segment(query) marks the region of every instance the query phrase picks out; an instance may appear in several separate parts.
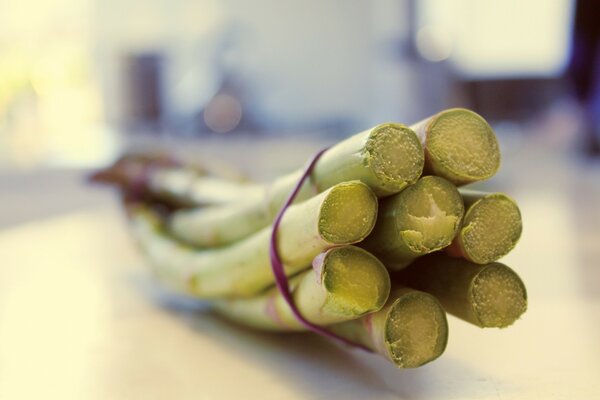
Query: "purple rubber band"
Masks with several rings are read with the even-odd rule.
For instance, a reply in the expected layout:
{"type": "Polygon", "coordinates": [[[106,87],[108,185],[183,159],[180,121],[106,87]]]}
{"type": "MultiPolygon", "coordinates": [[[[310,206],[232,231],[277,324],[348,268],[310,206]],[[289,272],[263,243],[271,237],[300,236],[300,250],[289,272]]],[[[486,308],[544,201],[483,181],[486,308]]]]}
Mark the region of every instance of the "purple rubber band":
{"type": "Polygon", "coordinates": [[[338,335],[320,326],[316,325],[305,319],[297,307],[294,301],[289,288],[289,282],[284,270],[283,264],[279,255],[277,247],[277,235],[280,223],[286,211],[293,202],[302,186],[311,173],[316,163],[322,155],[328,149],[326,148],[315,154],[306,167],[302,175],[281,209],[279,211],[273,225],[270,242],[270,257],[272,269],[276,285],[284,299],[291,309],[296,319],[304,326],[310,330],[320,335],[339,341],[339,342],[371,352],[371,350],[365,346],[338,335]]]}

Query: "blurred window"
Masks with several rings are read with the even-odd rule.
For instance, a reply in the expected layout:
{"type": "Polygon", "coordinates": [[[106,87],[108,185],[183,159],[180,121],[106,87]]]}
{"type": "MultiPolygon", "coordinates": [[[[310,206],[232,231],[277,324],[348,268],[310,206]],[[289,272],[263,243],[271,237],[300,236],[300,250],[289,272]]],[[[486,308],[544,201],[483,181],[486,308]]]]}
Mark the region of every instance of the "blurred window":
{"type": "Polygon", "coordinates": [[[419,23],[416,38],[417,49],[424,58],[434,61],[448,59],[459,74],[470,79],[483,79],[505,77],[552,77],[562,73],[567,64],[574,2],[570,0],[501,0],[424,0],[418,2],[418,17],[419,23]]]}

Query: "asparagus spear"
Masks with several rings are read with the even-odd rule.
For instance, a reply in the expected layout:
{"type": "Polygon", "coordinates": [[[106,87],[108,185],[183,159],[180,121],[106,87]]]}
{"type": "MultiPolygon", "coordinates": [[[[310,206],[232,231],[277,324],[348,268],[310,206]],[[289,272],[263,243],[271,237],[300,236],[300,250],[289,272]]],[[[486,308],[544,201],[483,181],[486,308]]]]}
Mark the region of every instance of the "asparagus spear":
{"type": "Polygon", "coordinates": [[[263,195],[263,186],[255,183],[218,178],[207,174],[203,169],[196,165],[183,164],[165,155],[157,154],[129,154],[122,157],[111,166],[95,173],[90,177],[91,181],[113,184],[118,186],[127,191],[135,191],[152,199],[157,199],[175,207],[188,207],[229,203],[245,197],[263,195]]]}
{"type": "Polygon", "coordinates": [[[527,307],[527,299],[526,288],[517,274],[504,264],[495,262],[490,264],[482,265],[475,264],[461,258],[452,258],[440,253],[421,258],[410,266],[394,276],[393,280],[432,294],[441,302],[447,312],[480,327],[507,327],[516,321],[525,311],[527,307]]]}
{"type": "Polygon", "coordinates": [[[425,254],[444,248],[450,244],[458,231],[464,212],[463,202],[459,193],[454,185],[442,178],[433,176],[426,176],[396,195],[380,200],[379,212],[376,225],[372,233],[361,245],[381,259],[389,268],[396,269],[403,268],[416,258],[425,254]]]}
{"type": "MultiPolygon", "coordinates": [[[[306,319],[315,324],[327,325],[357,318],[367,313],[379,310],[387,300],[390,289],[389,275],[381,262],[367,251],[354,246],[340,246],[328,250],[315,258],[313,262],[313,270],[304,271],[290,280],[290,287],[295,304],[306,319]]],[[[273,288],[254,298],[239,298],[215,301],[214,305],[217,312],[233,320],[258,329],[281,331],[302,330],[307,328],[295,318],[290,308],[277,288],[273,288]]]]}
{"type": "MultiPolygon", "coordinates": [[[[418,139],[412,130],[401,124],[388,123],[380,125],[351,137],[327,150],[316,164],[311,175],[311,180],[304,185],[297,196],[297,201],[304,200],[338,183],[351,180],[360,180],[366,184],[380,197],[396,193],[417,180],[423,170],[424,158],[423,151],[418,139]]],[[[180,211],[175,213],[170,224],[170,229],[175,236],[187,242],[203,247],[220,246],[234,242],[270,224],[291,190],[299,179],[302,171],[300,170],[276,180],[265,188],[262,196],[245,198],[243,202],[218,207],[180,211]]]]}
{"type": "Polygon", "coordinates": [[[434,360],[440,356],[446,348],[448,333],[448,327],[445,312],[437,300],[432,295],[396,285],[392,290],[386,304],[380,311],[369,314],[357,320],[350,321],[335,325],[330,328],[334,332],[355,342],[363,344],[392,362],[400,368],[415,368],[434,360]]]}
{"type": "Polygon", "coordinates": [[[425,153],[425,172],[443,177],[457,185],[488,179],[496,173],[500,164],[500,155],[498,143],[493,130],[483,118],[470,110],[458,108],[443,111],[416,124],[411,127],[418,135],[424,147],[425,153]]]}
{"type": "Polygon", "coordinates": [[[241,198],[257,197],[261,195],[263,190],[262,186],[258,184],[247,182],[239,182],[208,176],[200,175],[196,171],[185,168],[177,168],[172,167],[158,169],[148,178],[148,185],[155,194],[167,200],[175,203],[189,206],[208,205],[218,205],[237,201],[241,198]]]}
{"type": "MultiPolygon", "coordinates": [[[[270,266],[269,249],[271,227],[266,228],[230,246],[212,249],[195,249],[171,238],[165,232],[165,226],[158,215],[143,205],[131,207],[130,215],[134,234],[154,267],[158,277],[180,291],[202,298],[217,298],[255,295],[275,282],[270,266]]],[[[359,242],[370,233],[374,225],[377,212],[377,199],[369,187],[357,180],[339,184],[304,202],[290,207],[284,216],[278,232],[278,250],[289,276],[307,268],[315,256],[329,247],[359,242]]]]}
{"type": "Polygon", "coordinates": [[[507,254],[514,248],[522,233],[522,221],[519,209],[515,201],[503,193],[485,193],[465,190],[461,190],[466,209],[465,215],[461,229],[451,245],[447,249],[448,254],[454,256],[461,256],[473,262],[480,264],[486,264],[497,260],[507,254]]]}

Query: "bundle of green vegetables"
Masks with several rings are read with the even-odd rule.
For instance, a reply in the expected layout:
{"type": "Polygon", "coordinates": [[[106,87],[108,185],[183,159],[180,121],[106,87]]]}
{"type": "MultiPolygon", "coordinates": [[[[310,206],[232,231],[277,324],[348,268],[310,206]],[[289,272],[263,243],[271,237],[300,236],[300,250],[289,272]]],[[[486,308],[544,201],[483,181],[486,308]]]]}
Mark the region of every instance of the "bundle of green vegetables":
{"type": "Polygon", "coordinates": [[[218,314],[254,328],[275,331],[313,330],[380,354],[402,368],[418,367],[439,357],[446,347],[448,334],[446,312],[480,327],[507,327],[517,320],[527,308],[526,289],[515,271],[496,261],[513,249],[522,231],[521,215],[515,202],[503,193],[478,193],[457,187],[492,177],[501,163],[498,144],[492,129],[482,117],[466,109],[448,109],[410,127],[394,123],[382,124],[344,140],[316,157],[309,169],[297,171],[264,185],[216,178],[199,169],[164,157],[129,155],[94,175],[93,180],[117,185],[122,192],[132,231],[156,277],[179,293],[210,301],[218,314]],[[296,197],[288,197],[295,188],[296,197]]]}

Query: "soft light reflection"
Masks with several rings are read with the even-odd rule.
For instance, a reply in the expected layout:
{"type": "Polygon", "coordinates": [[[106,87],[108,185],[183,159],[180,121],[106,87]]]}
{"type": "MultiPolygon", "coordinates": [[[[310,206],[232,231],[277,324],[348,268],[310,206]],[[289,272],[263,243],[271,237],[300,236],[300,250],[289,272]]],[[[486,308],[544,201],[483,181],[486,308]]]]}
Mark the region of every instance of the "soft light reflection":
{"type": "Polygon", "coordinates": [[[54,392],[68,397],[82,391],[86,376],[86,367],[89,361],[89,352],[93,345],[94,339],[102,330],[103,305],[98,285],[92,281],[91,276],[69,270],[68,279],[57,263],[52,263],[49,268],[39,268],[39,274],[20,277],[18,285],[13,286],[5,295],[0,322],[4,345],[0,351],[0,358],[7,362],[2,365],[2,378],[5,382],[0,393],[21,394],[27,393],[28,398],[43,398],[48,387],[54,387],[54,392]],[[31,382],[32,373],[36,375],[36,383],[31,382]]]}
{"type": "Polygon", "coordinates": [[[425,26],[417,31],[416,41],[416,45],[419,52],[423,57],[430,61],[437,62],[442,61],[450,57],[452,51],[453,45],[451,34],[448,30],[440,26],[425,26]]]}
{"type": "Polygon", "coordinates": [[[572,297],[576,297],[581,291],[579,280],[573,269],[573,262],[577,257],[575,250],[574,235],[572,234],[577,228],[569,214],[569,204],[566,196],[557,192],[536,194],[529,193],[516,197],[523,216],[524,225],[522,237],[516,249],[501,260],[516,270],[522,278],[527,286],[530,297],[537,299],[555,299],[558,293],[572,297]],[[542,269],[544,274],[539,274],[542,269]]]}
{"type": "Polygon", "coordinates": [[[106,129],[101,129],[103,116],[99,91],[92,67],[92,0],[68,0],[48,1],[26,0],[8,0],[0,4],[0,36],[4,39],[0,44],[0,145],[0,164],[32,167],[45,164],[60,165],[94,165],[104,162],[112,157],[116,147],[114,137],[106,134],[106,129]]]}
{"type": "Polygon", "coordinates": [[[0,386],[0,398],[45,398],[49,391],[61,398],[78,398],[89,387],[89,365],[95,344],[107,334],[108,300],[103,284],[89,268],[95,265],[85,241],[89,234],[83,218],[70,218],[62,226],[54,224],[60,235],[49,235],[45,228],[36,229],[34,224],[25,225],[20,228],[4,231],[0,236],[0,254],[3,260],[2,278],[0,282],[0,386]]]}
{"type": "Polygon", "coordinates": [[[493,0],[424,0],[419,3],[419,23],[424,26],[430,25],[439,26],[452,33],[455,39],[455,46],[450,59],[459,72],[469,76],[486,77],[537,75],[555,76],[561,72],[567,62],[569,38],[571,27],[573,0],[530,0],[526,1],[512,0],[497,1],[493,0]]]}
{"type": "Polygon", "coordinates": [[[242,117],[242,110],[240,102],[234,97],[228,94],[217,94],[210,102],[204,111],[204,120],[207,126],[213,131],[219,133],[225,133],[234,130],[240,122],[242,117]]]}

